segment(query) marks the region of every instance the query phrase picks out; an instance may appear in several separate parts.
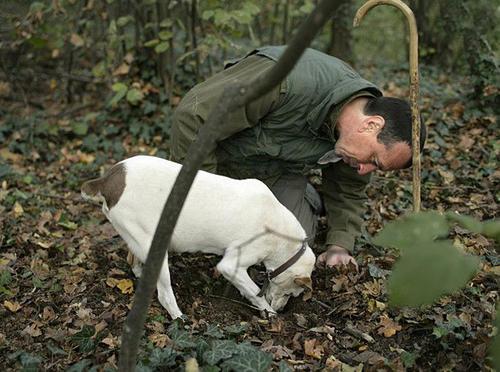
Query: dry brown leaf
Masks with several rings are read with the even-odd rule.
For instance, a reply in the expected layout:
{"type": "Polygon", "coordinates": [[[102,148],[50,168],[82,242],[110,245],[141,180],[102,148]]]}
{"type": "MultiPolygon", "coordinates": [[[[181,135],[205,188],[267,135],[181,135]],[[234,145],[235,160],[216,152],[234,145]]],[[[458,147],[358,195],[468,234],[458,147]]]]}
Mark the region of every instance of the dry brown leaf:
{"type": "Polygon", "coordinates": [[[130,69],[130,67],[128,64],[124,63],[123,62],[120,66],[113,71],[113,76],[126,75],[127,75],[130,69]]]}
{"type": "Polygon", "coordinates": [[[3,304],[8,310],[14,313],[21,309],[21,305],[17,302],[15,301],[11,302],[7,300],[5,300],[3,304]]]}
{"type": "Polygon", "coordinates": [[[5,160],[9,160],[13,162],[14,163],[19,163],[22,161],[23,157],[22,155],[16,154],[9,151],[8,148],[1,148],[0,151],[0,157],[4,159],[5,160]]]}
{"type": "Polygon", "coordinates": [[[49,277],[50,274],[50,270],[48,265],[40,259],[39,258],[35,258],[31,261],[30,266],[31,270],[39,279],[44,280],[49,277]]]}
{"type": "Polygon", "coordinates": [[[378,326],[378,334],[388,338],[393,336],[399,331],[403,328],[397,323],[391,319],[386,315],[382,315],[380,318],[380,322],[378,326]]]}
{"type": "Polygon", "coordinates": [[[106,345],[111,349],[116,349],[118,345],[119,342],[118,338],[114,336],[110,333],[107,337],[101,340],[100,342],[106,345]]]}
{"type": "Polygon", "coordinates": [[[21,204],[17,201],[16,201],[12,209],[13,211],[14,217],[17,218],[24,214],[24,210],[21,204]]]}
{"type": "Polygon", "coordinates": [[[122,279],[117,281],[116,287],[118,287],[123,294],[129,294],[133,293],[134,289],[133,283],[132,280],[128,279],[122,279]]]}
{"type": "Polygon", "coordinates": [[[271,319],[271,325],[268,329],[270,332],[281,333],[283,329],[284,324],[282,320],[280,318],[276,317],[271,319]]]}
{"type": "Polygon", "coordinates": [[[50,321],[56,318],[56,315],[54,311],[51,306],[47,306],[43,308],[42,319],[45,321],[50,321]]]}
{"type": "Polygon", "coordinates": [[[80,47],[84,45],[84,40],[82,37],[75,33],[73,33],[70,38],[70,42],[76,47],[80,47]]]}
{"type": "Polygon", "coordinates": [[[171,343],[171,341],[167,334],[160,334],[156,333],[149,336],[148,337],[148,338],[155,346],[160,348],[164,348],[171,343]]]}
{"type": "Polygon", "coordinates": [[[118,282],[120,280],[112,277],[108,277],[106,280],[106,284],[110,287],[112,288],[116,287],[116,286],[118,282]]]}
{"type": "Polygon", "coordinates": [[[320,342],[316,339],[306,339],[304,342],[304,350],[305,354],[312,357],[320,360],[324,352],[324,349],[320,342]]]}
{"type": "Polygon", "coordinates": [[[11,94],[11,88],[9,83],[4,81],[0,81],[0,96],[7,96],[11,94]]]}
{"type": "Polygon", "coordinates": [[[458,146],[460,148],[465,150],[469,150],[474,145],[475,141],[473,138],[467,135],[463,135],[459,138],[461,138],[460,142],[458,146]]]}
{"type": "Polygon", "coordinates": [[[28,326],[23,329],[22,333],[28,334],[29,335],[33,337],[39,337],[42,333],[36,323],[32,323],[34,324],[28,326]]]}

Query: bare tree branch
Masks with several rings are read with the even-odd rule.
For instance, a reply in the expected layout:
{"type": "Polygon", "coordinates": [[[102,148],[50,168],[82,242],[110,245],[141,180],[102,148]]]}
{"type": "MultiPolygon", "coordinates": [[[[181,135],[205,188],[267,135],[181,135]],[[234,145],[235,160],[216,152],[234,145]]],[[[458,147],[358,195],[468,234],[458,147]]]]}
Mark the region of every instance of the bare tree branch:
{"type": "Polygon", "coordinates": [[[225,118],[229,112],[250,102],[270,91],[274,87],[290,72],[304,51],[330,16],[335,4],[330,0],[323,0],[315,9],[304,22],[276,65],[262,77],[250,83],[235,82],[227,86],[218,103],[212,110],[205,124],[200,131],[197,141],[190,146],[186,159],[180,171],[162,212],[144,268],[143,275],[140,279],[134,298],[133,306],[125,322],[120,353],[119,371],[134,371],[136,363],[136,358],[143,327],[166,252],[169,246],[174,228],[185,200],[199,168],[207,154],[216,146],[215,135],[218,130],[218,125],[225,122],[225,118]]]}

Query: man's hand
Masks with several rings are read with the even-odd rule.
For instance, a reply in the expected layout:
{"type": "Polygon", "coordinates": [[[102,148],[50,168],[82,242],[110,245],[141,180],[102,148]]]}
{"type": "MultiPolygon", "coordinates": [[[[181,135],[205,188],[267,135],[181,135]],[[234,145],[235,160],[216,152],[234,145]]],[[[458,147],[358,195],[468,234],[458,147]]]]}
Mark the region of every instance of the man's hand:
{"type": "Polygon", "coordinates": [[[326,251],[319,255],[317,259],[316,265],[319,267],[325,266],[329,267],[333,267],[338,265],[342,265],[349,266],[349,263],[352,263],[358,271],[358,265],[354,258],[350,254],[347,250],[339,246],[333,245],[329,245],[326,251]]]}

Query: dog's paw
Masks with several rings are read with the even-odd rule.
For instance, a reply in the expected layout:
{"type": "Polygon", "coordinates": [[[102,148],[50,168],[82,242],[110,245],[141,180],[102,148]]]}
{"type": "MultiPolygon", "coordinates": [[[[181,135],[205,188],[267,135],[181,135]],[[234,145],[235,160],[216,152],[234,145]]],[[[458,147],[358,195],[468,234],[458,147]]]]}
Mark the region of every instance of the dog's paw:
{"type": "Polygon", "coordinates": [[[277,313],[275,311],[261,310],[260,312],[261,318],[266,319],[271,319],[277,317],[277,313]]]}
{"type": "Polygon", "coordinates": [[[173,321],[176,322],[186,324],[186,323],[190,323],[190,320],[187,315],[183,314],[180,314],[180,315],[174,318],[173,321]]]}

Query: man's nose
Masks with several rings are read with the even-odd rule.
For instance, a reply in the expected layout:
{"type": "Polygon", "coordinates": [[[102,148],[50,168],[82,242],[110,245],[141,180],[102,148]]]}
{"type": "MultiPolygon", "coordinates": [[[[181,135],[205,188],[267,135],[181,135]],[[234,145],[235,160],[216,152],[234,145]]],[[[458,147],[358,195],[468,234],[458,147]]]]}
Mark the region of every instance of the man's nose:
{"type": "Polygon", "coordinates": [[[360,175],[364,175],[369,173],[372,172],[377,169],[377,166],[373,164],[365,164],[361,163],[359,164],[358,165],[358,174],[360,175]]]}

